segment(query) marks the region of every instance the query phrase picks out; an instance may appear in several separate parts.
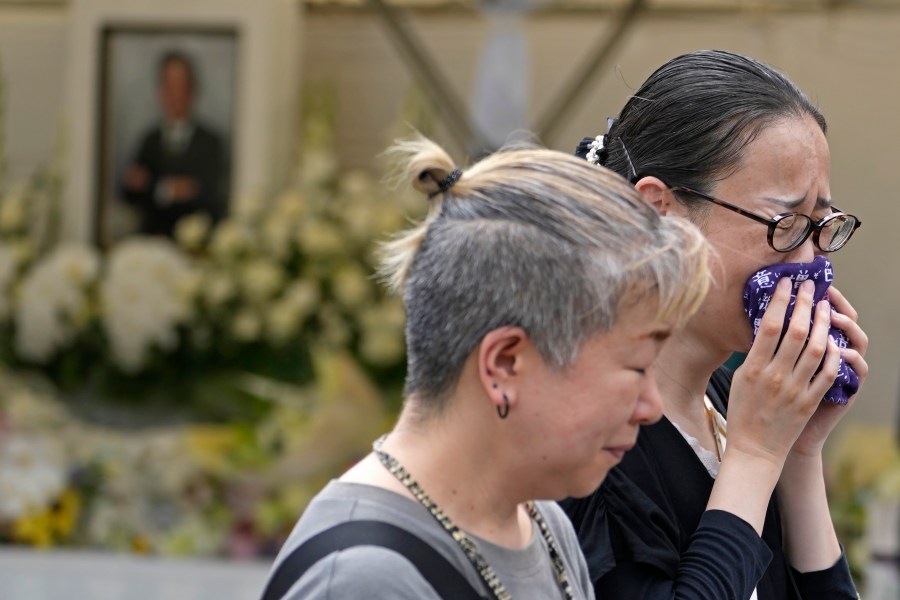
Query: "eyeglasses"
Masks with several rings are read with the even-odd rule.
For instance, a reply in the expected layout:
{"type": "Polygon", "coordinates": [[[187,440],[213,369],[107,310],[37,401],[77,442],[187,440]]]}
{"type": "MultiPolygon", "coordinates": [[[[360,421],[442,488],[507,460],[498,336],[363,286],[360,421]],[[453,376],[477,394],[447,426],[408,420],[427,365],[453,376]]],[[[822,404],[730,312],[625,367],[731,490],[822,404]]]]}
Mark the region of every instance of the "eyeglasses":
{"type": "Polygon", "coordinates": [[[809,216],[798,213],[786,213],[780,214],[771,219],[763,217],[693,189],[681,186],[670,187],[672,192],[682,192],[697,196],[715,204],[768,226],[768,245],[778,252],[789,252],[799,247],[812,235],[815,244],[822,252],[833,252],[843,247],[862,223],[856,216],[844,213],[835,207],[831,207],[834,212],[816,223],[809,216]]]}

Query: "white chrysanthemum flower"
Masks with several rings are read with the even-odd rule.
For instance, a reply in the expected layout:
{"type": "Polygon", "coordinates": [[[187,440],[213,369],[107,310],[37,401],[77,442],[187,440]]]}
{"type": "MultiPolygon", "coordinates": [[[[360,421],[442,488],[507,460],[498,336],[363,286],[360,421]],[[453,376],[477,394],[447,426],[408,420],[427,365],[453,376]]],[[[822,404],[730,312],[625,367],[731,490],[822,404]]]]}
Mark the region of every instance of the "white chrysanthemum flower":
{"type": "Polygon", "coordinates": [[[283,261],[287,259],[291,251],[295,231],[297,224],[290,219],[275,213],[266,218],[262,225],[261,232],[261,241],[266,250],[278,261],[283,261]]]}
{"type": "Polygon", "coordinates": [[[377,225],[378,216],[376,211],[377,207],[367,201],[357,201],[349,202],[341,212],[341,218],[345,229],[352,239],[358,242],[365,242],[383,234],[383,231],[375,231],[374,229],[377,225]]]}
{"type": "Polygon", "coordinates": [[[146,364],[151,349],[173,350],[179,342],[178,326],[193,317],[193,295],[187,291],[196,279],[191,262],[177,247],[165,240],[135,237],[127,240],[114,248],[109,260],[108,274],[101,284],[102,324],[109,339],[114,362],[124,371],[134,373],[140,371],[146,364]]]}
{"type": "Polygon", "coordinates": [[[316,281],[307,279],[295,281],[289,285],[282,297],[284,301],[290,303],[294,308],[298,312],[305,317],[314,311],[320,300],[321,295],[316,281]]]}
{"type": "Polygon", "coordinates": [[[203,283],[203,276],[199,269],[192,268],[189,270],[185,271],[178,275],[174,282],[175,290],[180,300],[180,304],[187,312],[187,317],[193,316],[194,308],[200,296],[203,283]]]}
{"type": "Polygon", "coordinates": [[[266,321],[265,325],[267,337],[276,345],[283,344],[298,335],[303,323],[310,313],[312,306],[304,301],[298,302],[296,297],[285,295],[273,303],[265,313],[266,321]]]}
{"type": "MultiPolygon", "coordinates": [[[[4,374],[0,382],[4,391],[2,396],[3,412],[4,419],[13,424],[17,432],[24,431],[58,431],[66,425],[71,418],[61,403],[54,397],[47,395],[4,374]]],[[[2,436],[8,435],[4,432],[2,436]]]]}
{"type": "Polygon", "coordinates": [[[262,334],[263,324],[259,314],[250,310],[242,310],[236,315],[231,327],[233,336],[239,341],[244,342],[252,342],[258,340],[262,334]]]}
{"type": "Polygon", "coordinates": [[[15,348],[18,354],[27,360],[45,363],[63,346],[72,341],[90,319],[89,288],[97,278],[100,261],[98,253],[91,247],[75,245],[62,245],[57,248],[26,275],[22,282],[17,303],[15,348]]]}
{"type": "Polygon", "coordinates": [[[300,320],[297,311],[288,303],[282,300],[272,304],[266,315],[266,320],[265,327],[267,336],[269,340],[276,345],[280,345],[291,339],[297,331],[300,320]]]}
{"type": "Polygon", "coordinates": [[[206,305],[213,309],[219,308],[227,302],[234,298],[237,293],[238,289],[237,283],[232,275],[223,271],[216,270],[207,273],[204,284],[202,288],[202,295],[206,305]]]}
{"type": "Polygon", "coordinates": [[[47,507],[62,491],[66,482],[66,473],[61,450],[49,438],[18,435],[8,435],[0,440],[0,520],[13,520],[27,511],[47,507]]]}
{"type": "Polygon", "coordinates": [[[379,303],[365,310],[360,313],[360,321],[364,329],[378,328],[382,328],[394,331],[403,331],[405,324],[405,314],[402,302],[395,298],[387,298],[379,303]]]}
{"type": "Polygon", "coordinates": [[[184,217],[178,221],[175,227],[175,240],[184,248],[190,250],[196,250],[202,246],[211,228],[211,220],[208,214],[201,213],[196,213],[184,217]]]}
{"type": "Polygon", "coordinates": [[[324,305],[319,311],[318,315],[322,327],[321,340],[331,347],[343,347],[349,340],[351,333],[350,327],[345,319],[335,307],[331,305],[324,305]]]}
{"type": "Polygon", "coordinates": [[[348,309],[354,309],[359,307],[369,299],[372,291],[373,284],[359,266],[354,264],[349,264],[336,271],[332,281],[332,290],[337,301],[344,307],[348,309]]]}
{"type": "Polygon", "coordinates": [[[391,331],[383,330],[373,330],[364,334],[361,342],[360,351],[361,355],[369,362],[376,365],[389,365],[394,363],[403,355],[404,349],[404,345],[403,336],[391,331]]]}
{"type": "Polygon", "coordinates": [[[298,280],[289,285],[283,294],[276,301],[271,304],[265,314],[265,326],[266,336],[275,344],[283,344],[299,334],[301,328],[305,321],[314,311],[318,305],[320,294],[315,281],[305,280],[298,280]]]}
{"type": "Polygon", "coordinates": [[[240,274],[243,296],[252,302],[258,303],[272,298],[280,289],[284,285],[285,275],[282,269],[274,262],[263,259],[257,259],[248,262],[241,267],[240,274]]]}
{"type": "Polygon", "coordinates": [[[339,253],[344,247],[345,243],[339,230],[327,222],[310,219],[296,233],[296,240],[299,247],[302,251],[313,255],[330,255],[339,253]]]}
{"type": "Polygon", "coordinates": [[[238,256],[252,245],[252,238],[250,232],[243,226],[231,220],[226,220],[216,226],[213,230],[212,239],[210,245],[210,250],[213,256],[220,260],[232,260],[238,256]]]}
{"type": "Polygon", "coordinates": [[[295,222],[301,218],[306,212],[307,206],[307,202],[301,191],[294,189],[288,189],[280,194],[276,199],[273,207],[272,214],[282,221],[295,222]]]}
{"type": "Polygon", "coordinates": [[[96,279],[99,272],[100,264],[100,257],[96,252],[89,248],[85,247],[75,246],[58,255],[59,265],[60,270],[67,280],[74,286],[83,287],[90,284],[96,279]]]}
{"type": "Polygon", "coordinates": [[[367,361],[374,364],[391,364],[401,357],[404,351],[404,314],[402,304],[394,299],[387,299],[379,304],[360,312],[360,321],[362,332],[362,338],[360,352],[367,361]]]}

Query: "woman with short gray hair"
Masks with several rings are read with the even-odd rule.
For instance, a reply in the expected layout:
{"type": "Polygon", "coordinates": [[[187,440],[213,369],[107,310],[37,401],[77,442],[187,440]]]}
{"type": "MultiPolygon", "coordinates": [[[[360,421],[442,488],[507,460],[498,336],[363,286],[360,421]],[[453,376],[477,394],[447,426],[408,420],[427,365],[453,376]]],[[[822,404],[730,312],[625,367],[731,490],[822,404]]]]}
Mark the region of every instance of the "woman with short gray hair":
{"type": "Polygon", "coordinates": [[[594,598],[594,594],[573,529],[553,499],[590,493],[633,445],[640,425],[657,421],[661,412],[651,363],[667,338],[700,304],[708,288],[707,245],[697,230],[685,221],[661,218],[622,177],[563,153],[539,149],[512,150],[491,155],[462,172],[436,144],[420,139],[399,144],[392,151],[413,186],[427,196],[431,206],[424,223],[386,244],[382,274],[403,297],[407,316],[408,371],[403,409],[394,430],[374,443],[373,452],[323,489],[309,505],[276,561],[265,598],[594,598]]]}

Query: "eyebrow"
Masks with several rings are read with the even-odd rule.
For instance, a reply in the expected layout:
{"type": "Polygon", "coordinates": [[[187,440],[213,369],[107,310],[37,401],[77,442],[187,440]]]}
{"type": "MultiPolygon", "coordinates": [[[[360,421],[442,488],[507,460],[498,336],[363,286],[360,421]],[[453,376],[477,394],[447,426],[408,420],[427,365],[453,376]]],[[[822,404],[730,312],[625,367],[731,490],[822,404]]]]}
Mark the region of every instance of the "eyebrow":
{"type": "Polygon", "coordinates": [[[668,329],[658,329],[651,331],[648,335],[648,337],[657,342],[664,342],[670,337],[672,332],[668,329]]]}
{"type": "MultiPolygon", "coordinates": [[[[764,200],[778,205],[782,207],[787,211],[794,211],[805,202],[805,198],[790,200],[786,200],[766,197],[764,200]]],[[[830,198],[818,197],[816,203],[816,207],[822,209],[831,208],[833,204],[832,200],[830,198]]]]}

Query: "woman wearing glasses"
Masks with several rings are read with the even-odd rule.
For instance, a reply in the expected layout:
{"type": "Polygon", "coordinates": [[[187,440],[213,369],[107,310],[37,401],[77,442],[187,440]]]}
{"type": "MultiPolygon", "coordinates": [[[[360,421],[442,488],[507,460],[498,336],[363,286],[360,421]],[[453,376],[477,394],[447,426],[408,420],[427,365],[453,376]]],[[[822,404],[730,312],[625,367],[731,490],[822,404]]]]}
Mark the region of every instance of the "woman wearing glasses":
{"type": "Polygon", "coordinates": [[[664,348],[653,365],[663,399],[664,419],[642,430],[637,446],[590,497],[563,502],[578,532],[598,598],[811,599],[858,597],[829,515],[823,475],[822,447],[855,396],[845,406],[820,402],[844,363],[864,381],[867,338],[856,322],[856,313],[841,293],[832,287],[827,301],[813,302],[812,281],[799,286],[795,299],[785,279],[771,298],[755,339],[741,299],[747,282],[762,268],[813,262],[815,256],[841,249],[859,226],[859,220],[833,206],[829,182],[830,159],[824,118],[801,91],[781,73],[750,58],[719,51],[701,51],[677,57],[655,71],[626,104],[618,119],[609,119],[607,134],[582,141],[578,153],[590,162],[609,167],[631,180],[647,201],[666,216],[687,218],[700,227],[715,250],[713,288],[697,314],[664,348]],[[718,367],[734,352],[748,352],[745,363],[733,373],[718,367]],[[828,334],[830,326],[845,333],[849,347],[839,348],[828,334]],[[791,304],[794,312],[782,340],[782,323],[791,304]]]}

